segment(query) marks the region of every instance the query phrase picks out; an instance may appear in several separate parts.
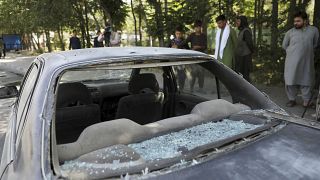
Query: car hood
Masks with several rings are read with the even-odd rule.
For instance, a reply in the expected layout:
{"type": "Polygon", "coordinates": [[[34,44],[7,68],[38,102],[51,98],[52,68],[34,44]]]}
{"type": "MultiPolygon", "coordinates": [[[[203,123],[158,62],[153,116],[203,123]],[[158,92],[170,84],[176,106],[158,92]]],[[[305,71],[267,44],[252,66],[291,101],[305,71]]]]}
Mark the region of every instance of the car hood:
{"type": "Polygon", "coordinates": [[[294,124],[289,124],[279,131],[262,139],[240,149],[235,150],[211,160],[180,170],[175,171],[168,174],[158,176],[154,179],[227,179],[241,179],[245,180],[268,179],[318,179],[320,170],[320,145],[319,141],[320,137],[320,131],[316,129],[294,124]]]}

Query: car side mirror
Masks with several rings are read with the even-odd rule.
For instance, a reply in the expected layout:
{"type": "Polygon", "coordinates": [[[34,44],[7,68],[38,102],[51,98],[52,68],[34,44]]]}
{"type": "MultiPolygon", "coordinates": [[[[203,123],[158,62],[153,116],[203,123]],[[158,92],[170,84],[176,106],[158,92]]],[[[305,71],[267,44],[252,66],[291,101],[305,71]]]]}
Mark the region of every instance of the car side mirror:
{"type": "Polygon", "coordinates": [[[3,86],[5,87],[0,87],[0,99],[8,98],[17,97],[18,95],[18,90],[16,86],[3,86]]]}

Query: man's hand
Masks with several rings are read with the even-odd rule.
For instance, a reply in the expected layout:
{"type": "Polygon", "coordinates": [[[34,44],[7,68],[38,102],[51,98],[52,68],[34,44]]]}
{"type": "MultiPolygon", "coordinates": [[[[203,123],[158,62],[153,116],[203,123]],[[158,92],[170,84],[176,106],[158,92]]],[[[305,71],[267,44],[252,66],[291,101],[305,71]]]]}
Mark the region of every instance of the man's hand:
{"type": "Polygon", "coordinates": [[[202,46],[200,46],[196,45],[192,47],[192,50],[198,50],[202,48],[202,46]]]}
{"type": "Polygon", "coordinates": [[[178,47],[175,43],[174,45],[173,43],[172,48],[178,48],[178,47]]]}

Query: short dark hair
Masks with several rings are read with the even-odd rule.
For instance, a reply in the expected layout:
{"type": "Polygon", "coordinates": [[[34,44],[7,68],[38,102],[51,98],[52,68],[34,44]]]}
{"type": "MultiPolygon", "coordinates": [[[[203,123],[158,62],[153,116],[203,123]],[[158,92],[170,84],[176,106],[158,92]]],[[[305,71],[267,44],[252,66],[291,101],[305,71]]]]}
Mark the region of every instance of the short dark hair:
{"type": "Polygon", "coordinates": [[[305,20],[309,19],[308,18],[308,17],[307,13],[304,11],[299,11],[294,14],[294,18],[300,17],[305,20]]]}
{"type": "Polygon", "coordinates": [[[200,20],[196,20],[194,23],[194,27],[202,27],[202,21],[200,20]]]}
{"type": "Polygon", "coordinates": [[[71,32],[76,33],[77,33],[77,30],[74,30],[71,32]]]}
{"type": "Polygon", "coordinates": [[[183,27],[180,25],[178,25],[175,29],[175,31],[182,32],[183,32],[183,27]]]}
{"type": "Polygon", "coordinates": [[[216,22],[223,20],[221,21],[226,21],[226,19],[225,15],[221,14],[223,15],[219,15],[216,19],[215,18],[216,22]]]}

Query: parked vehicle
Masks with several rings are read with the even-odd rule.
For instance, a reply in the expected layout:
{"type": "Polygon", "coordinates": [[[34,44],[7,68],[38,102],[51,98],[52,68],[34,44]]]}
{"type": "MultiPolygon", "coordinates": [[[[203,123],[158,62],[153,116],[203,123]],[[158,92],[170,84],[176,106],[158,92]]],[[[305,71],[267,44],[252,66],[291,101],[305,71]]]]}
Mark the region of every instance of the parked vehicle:
{"type": "Polygon", "coordinates": [[[320,170],[320,124],[315,121],[309,122],[288,114],[252,85],[226,66],[205,54],[196,51],[162,48],[150,48],[146,47],[124,48],[103,48],[84,49],[46,54],[41,55],[34,60],[24,78],[19,90],[18,97],[12,109],[11,121],[6,135],[0,167],[1,179],[104,179],[108,178],[200,179],[318,179],[320,170]]]}

